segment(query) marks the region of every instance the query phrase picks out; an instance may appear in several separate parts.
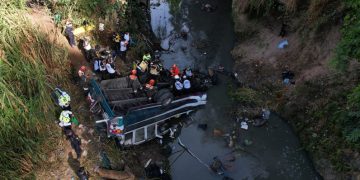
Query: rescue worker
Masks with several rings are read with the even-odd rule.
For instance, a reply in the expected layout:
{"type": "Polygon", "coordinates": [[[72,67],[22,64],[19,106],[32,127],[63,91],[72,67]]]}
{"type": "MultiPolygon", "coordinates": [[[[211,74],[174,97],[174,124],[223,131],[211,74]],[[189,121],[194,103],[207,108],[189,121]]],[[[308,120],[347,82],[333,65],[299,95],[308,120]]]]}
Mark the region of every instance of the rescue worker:
{"type": "Polygon", "coordinates": [[[104,80],[106,75],[107,70],[106,67],[106,59],[105,61],[104,59],[100,61],[100,63],[99,70],[101,75],[101,79],[104,80]]]}
{"type": "Polygon", "coordinates": [[[78,74],[80,78],[83,76],[85,76],[86,68],[85,66],[81,66],[79,70],[78,69],[78,74]]]}
{"type": "Polygon", "coordinates": [[[63,110],[60,115],[59,120],[60,121],[59,126],[64,128],[65,129],[71,129],[71,120],[73,116],[71,111],[67,110],[63,110]]]}
{"type": "Polygon", "coordinates": [[[187,67],[184,71],[184,76],[185,74],[187,78],[191,78],[193,75],[192,71],[190,67],[187,67]]]}
{"type": "Polygon", "coordinates": [[[70,103],[71,99],[68,93],[58,88],[55,88],[54,92],[53,93],[56,99],[55,99],[58,105],[64,110],[71,110],[70,103]]]}
{"type": "Polygon", "coordinates": [[[86,73],[86,68],[85,66],[81,66],[78,72],[78,73],[80,80],[80,84],[85,92],[89,91],[88,90],[87,79],[88,81],[86,73]]]}
{"type": "Polygon", "coordinates": [[[156,80],[152,79],[147,83],[146,83],[145,87],[145,91],[147,96],[149,99],[150,101],[155,93],[156,93],[154,85],[155,85],[155,81],[156,80]]]}
{"type": "Polygon", "coordinates": [[[180,77],[177,75],[174,76],[175,80],[175,85],[174,83],[175,89],[177,94],[181,94],[180,93],[183,89],[183,84],[180,80],[180,77]]]}
{"type": "Polygon", "coordinates": [[[184,90],[188,92],[189,90],[190,92],[191,84],[191,83],[189,79],[188,80],[186,76],[183,76],[183,84],[184,90]]]}
{"type": "Polygon", "coordinates": [[[89,38],[88,36],[84,38],[83,42],[83,46],[85,54],[85,57],[88,62],[90,62],[91,58],[91,52],[92,48],[90,42],[90,36],[89,38]]]}
{"type": "Polygon", "coordinates": [[[147,90],[151,90],[154,89],[155,80],[153,79],[152,79],[145,85],[147,86],[145,86],[147,90]]]}
{"type": "Polygon", "coordinates": [[[138,93],[137,92],[138,89],[142,89],[141,85],[136,74],[137,74],[137,72],[134,68],[134,70],[132,70],[130,75],[129,76],[128,86],[132,88],[134,93],[138,93]]]}
{"type": "Polygon", "coordinates": [[[66,22],[65,33],[68,38],[69,42],[69,44],[72,46],[70,47],[75,47],[76,45],[75,39],[73,31],[73,26],[71,22],[72,21],[68,21],[66,22]]]}
{"type": "Polygon", "coordinates": [[[172,66],[170,72],[171,70],[171,75],[172,77],[179,76],[180,72],[180,71],[176,64],[172,64],[174,65],[172,66]]]}
{"type": "Polygon", "coordinates": [[[112,59],[108,59],[106,65],[105,64],[108,74],[109,74],[109,78],[112,79],[116,77],[116,72],[114,68],[115,68],[111,60],[112,59]]]}
{"type": "Polygon", "coordinates": [[[126,61],[126,56],[128,41],[127,41],[123,39],[122,41],[121,39],[120,46],[120,54],[119,54],[121,59],[124,61],[126,61]]]}
{"type": "Polygon", "coordinates": [[[148,62],[151,60],[151,56],[149,52],[148,52],[144,54],[142,58],[143,61],[148,62]]]}
{"type": "Polygon", "coordinates": [[[129,74],[129,79],[132,80],[137,80],[137,74],[136,76],[137,72],[136,70],[132,70],[130,76],[129,74]]]}

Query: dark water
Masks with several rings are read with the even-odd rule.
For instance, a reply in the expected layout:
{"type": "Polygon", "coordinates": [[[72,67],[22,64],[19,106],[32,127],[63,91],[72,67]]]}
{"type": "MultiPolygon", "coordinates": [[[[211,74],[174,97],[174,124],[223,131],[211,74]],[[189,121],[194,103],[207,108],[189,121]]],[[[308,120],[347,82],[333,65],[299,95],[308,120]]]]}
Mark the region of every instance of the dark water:
{"type": "MultiPolygon", "coordinates": [[[[211,163],[214,156],[219,156],[228,168],[225,174],[234,179],[289,179],[293,180],[300,179],[319,179],[310,162],[301,148],[297,138],[288,126],[279,117],[272,115],[269,121],[269,126],[260,128],[249,126],[249,130],[242,130],[239,138],[241,142],[248,140],[252,141],[251,145],[245,147],[245,151],[238,150],[234,151],[227,147],[223,137],[213,137],[213,128],[221,129],[224,133],[229,132],[233,125],[234,120],[230,117],[229,112],[233,104],[227,95],[229,78],[221,77],[221,84],[211,89],[208,93],[208,104],[202,109],[191,115],[194,122],[182,130],[180,137],[183,143],[205,163],[211,163]],[[208,129],[204,131],[196,127],[200,123],[208,123],[208,129]],[[235,157],[236,161],[230,162],[226,161],[230,157],[235,157]]],[[[162,40],[162,48],[170,50],[161,56],[165,66],[169,67],[176,62],[182,69],[187,66],[203,69],[220,63],[228,69],[232,69],[233,61],[230,52],[234,45],[235,37],[231,13],[231,0],[218,0],[206,1],[218,7],[214,12],[208,13],[201,10],[201,3],[205,1],[187,0],[151,0],[151,23],[155,35],[162,40]],[[189,38],[185,40],[177,36],[184,27],[189,29],[189,38]]],[[[186,152],[177,159],[178,152],[169,158],[170,163],[174,162],[171,167],[173,180],[201,180],[222,179],[222,176],[213,173],[186,152]]],[[[174,151],[183,149],[174,142],[174,151]]]]}

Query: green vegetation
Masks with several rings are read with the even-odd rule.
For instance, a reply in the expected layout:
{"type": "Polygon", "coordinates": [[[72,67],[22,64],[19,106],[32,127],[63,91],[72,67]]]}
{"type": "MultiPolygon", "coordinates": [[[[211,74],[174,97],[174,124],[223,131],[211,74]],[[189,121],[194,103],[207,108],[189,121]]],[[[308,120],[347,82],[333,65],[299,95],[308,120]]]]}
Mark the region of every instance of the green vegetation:
{"type": "Polygon", "coordinates": [[[332,61],[332,65],[339,69],[344,70],[348,67],[348,63],[352,60],[356,59],[358,62],[360,59],[360,10],[359,12],[360,6],[360,1],[354,0],[345,0],[346,10],[346,14],[344,18],[343,26],[341,31],[342,35],[342,39],[338,45],[335,58],[332,61]]]}
{"type": "Polygon", "coordinates": [[[261,100],[260,96],[257,91],[254,90],[250,88],[241,87],[243,88],[238,88],[236,89],[230,88],[231,90],[229,93],[230,97],[234,100],[240,104],[245,105],[251,105],[255,106],[260,105],[262,101],[261,100]]]}
{"type": "Polygon", "coordinates": [[[28,178],[33,176],[32,172],[34,163],[40,162],[43,149],[40,149],[41,145],[48,139],[47,145],[52,146],[51,138],[58,134],[58,131],[53,131],[55,118],[54,106],[50,97],[49,93],[54,84],[59,84],[64,75],[66,65],[67,55],[67,51],[63,48],[54,46],[54,43],[49,41],[46,35],[41,33],[29,23],[25,16],[26,12],[24,8],[25,2],[21,1],[8,1],[2,0],[0,8],[0,116],[0,121],[1,125],[0,132],[0,179],[6,179],[10,176],[12,179],[23,178],[28,178]]]}

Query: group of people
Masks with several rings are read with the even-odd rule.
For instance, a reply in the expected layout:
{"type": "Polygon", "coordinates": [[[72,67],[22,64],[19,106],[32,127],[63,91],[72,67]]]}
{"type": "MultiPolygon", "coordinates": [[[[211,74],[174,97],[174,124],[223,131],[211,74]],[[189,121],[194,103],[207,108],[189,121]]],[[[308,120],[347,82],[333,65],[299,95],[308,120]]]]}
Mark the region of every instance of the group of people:
{"type": "Polygon", "coordinates": [[[170,73],[171,71],[171,75],[174,79],[174,86],[173,86],[176,93],[187,92],[189,92],[191,88],[191,81],[193,77],[193,75],[192,71],[190,67],[185,68],[182,74],[181,75],[179,67],[175,64],[171,67],[170,73]]]}
{"type": "Polygon", "coordinates": [[[72,125],[79,125],[78,121],[72,113],[70,104],[71,100],[70,96],[67,92],[62,90],[59,88],[55,88],[55,89],[52,94],[52,96],[55,100],[56,104],[60,106],[62,111],[61,112],[59,118],[59,126],[62,127],[63,131],[67,138],[69,140],[77,155],[77,158],[80,158],[82,150],[81,150],[80,146],[81,142],[79,138],[75,135],[72,129],[72,125]]]}
{"type": "Polygon", "coordinates": [[[65,91],[59,88],[55,88],[52,95],[57,105],[59,105],[62,111],[61,112],[59,118],[59,126],[65,129],[63,130],[71,129],[71,125],[74,123],[76,125],[80,124],[79,123],[73,114],[71,110],[71,104],[70,106],[71,100],[70,95],[65,91]]]}

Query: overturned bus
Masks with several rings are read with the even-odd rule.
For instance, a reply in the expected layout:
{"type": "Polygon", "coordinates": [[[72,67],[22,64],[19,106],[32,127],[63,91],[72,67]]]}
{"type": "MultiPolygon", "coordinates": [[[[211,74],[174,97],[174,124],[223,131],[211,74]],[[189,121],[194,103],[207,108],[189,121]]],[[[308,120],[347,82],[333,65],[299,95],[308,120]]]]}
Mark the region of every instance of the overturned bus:
{"type": "Polygon", "coordinates": [[[206,104],[207,100],[207,96],[204,92],[200,92],[185,94],[175,97],[169,88],[158,89],[151,99],[149,98],[143,90],[135,91],[129,84],[130,79],[125,77],[115,79],[104,80],[99,83],[91,79],[88,97],[91,103],[90,110],[95,115],[96,123],[106,123],[107,136],[118,138],[121,145],[127,147],[125,146],[137,145],[158,137],[161,137],[168,132],[170,127],[168,121],[174,117],[178,117],[184,114],[188,114],[206,104]]]}

